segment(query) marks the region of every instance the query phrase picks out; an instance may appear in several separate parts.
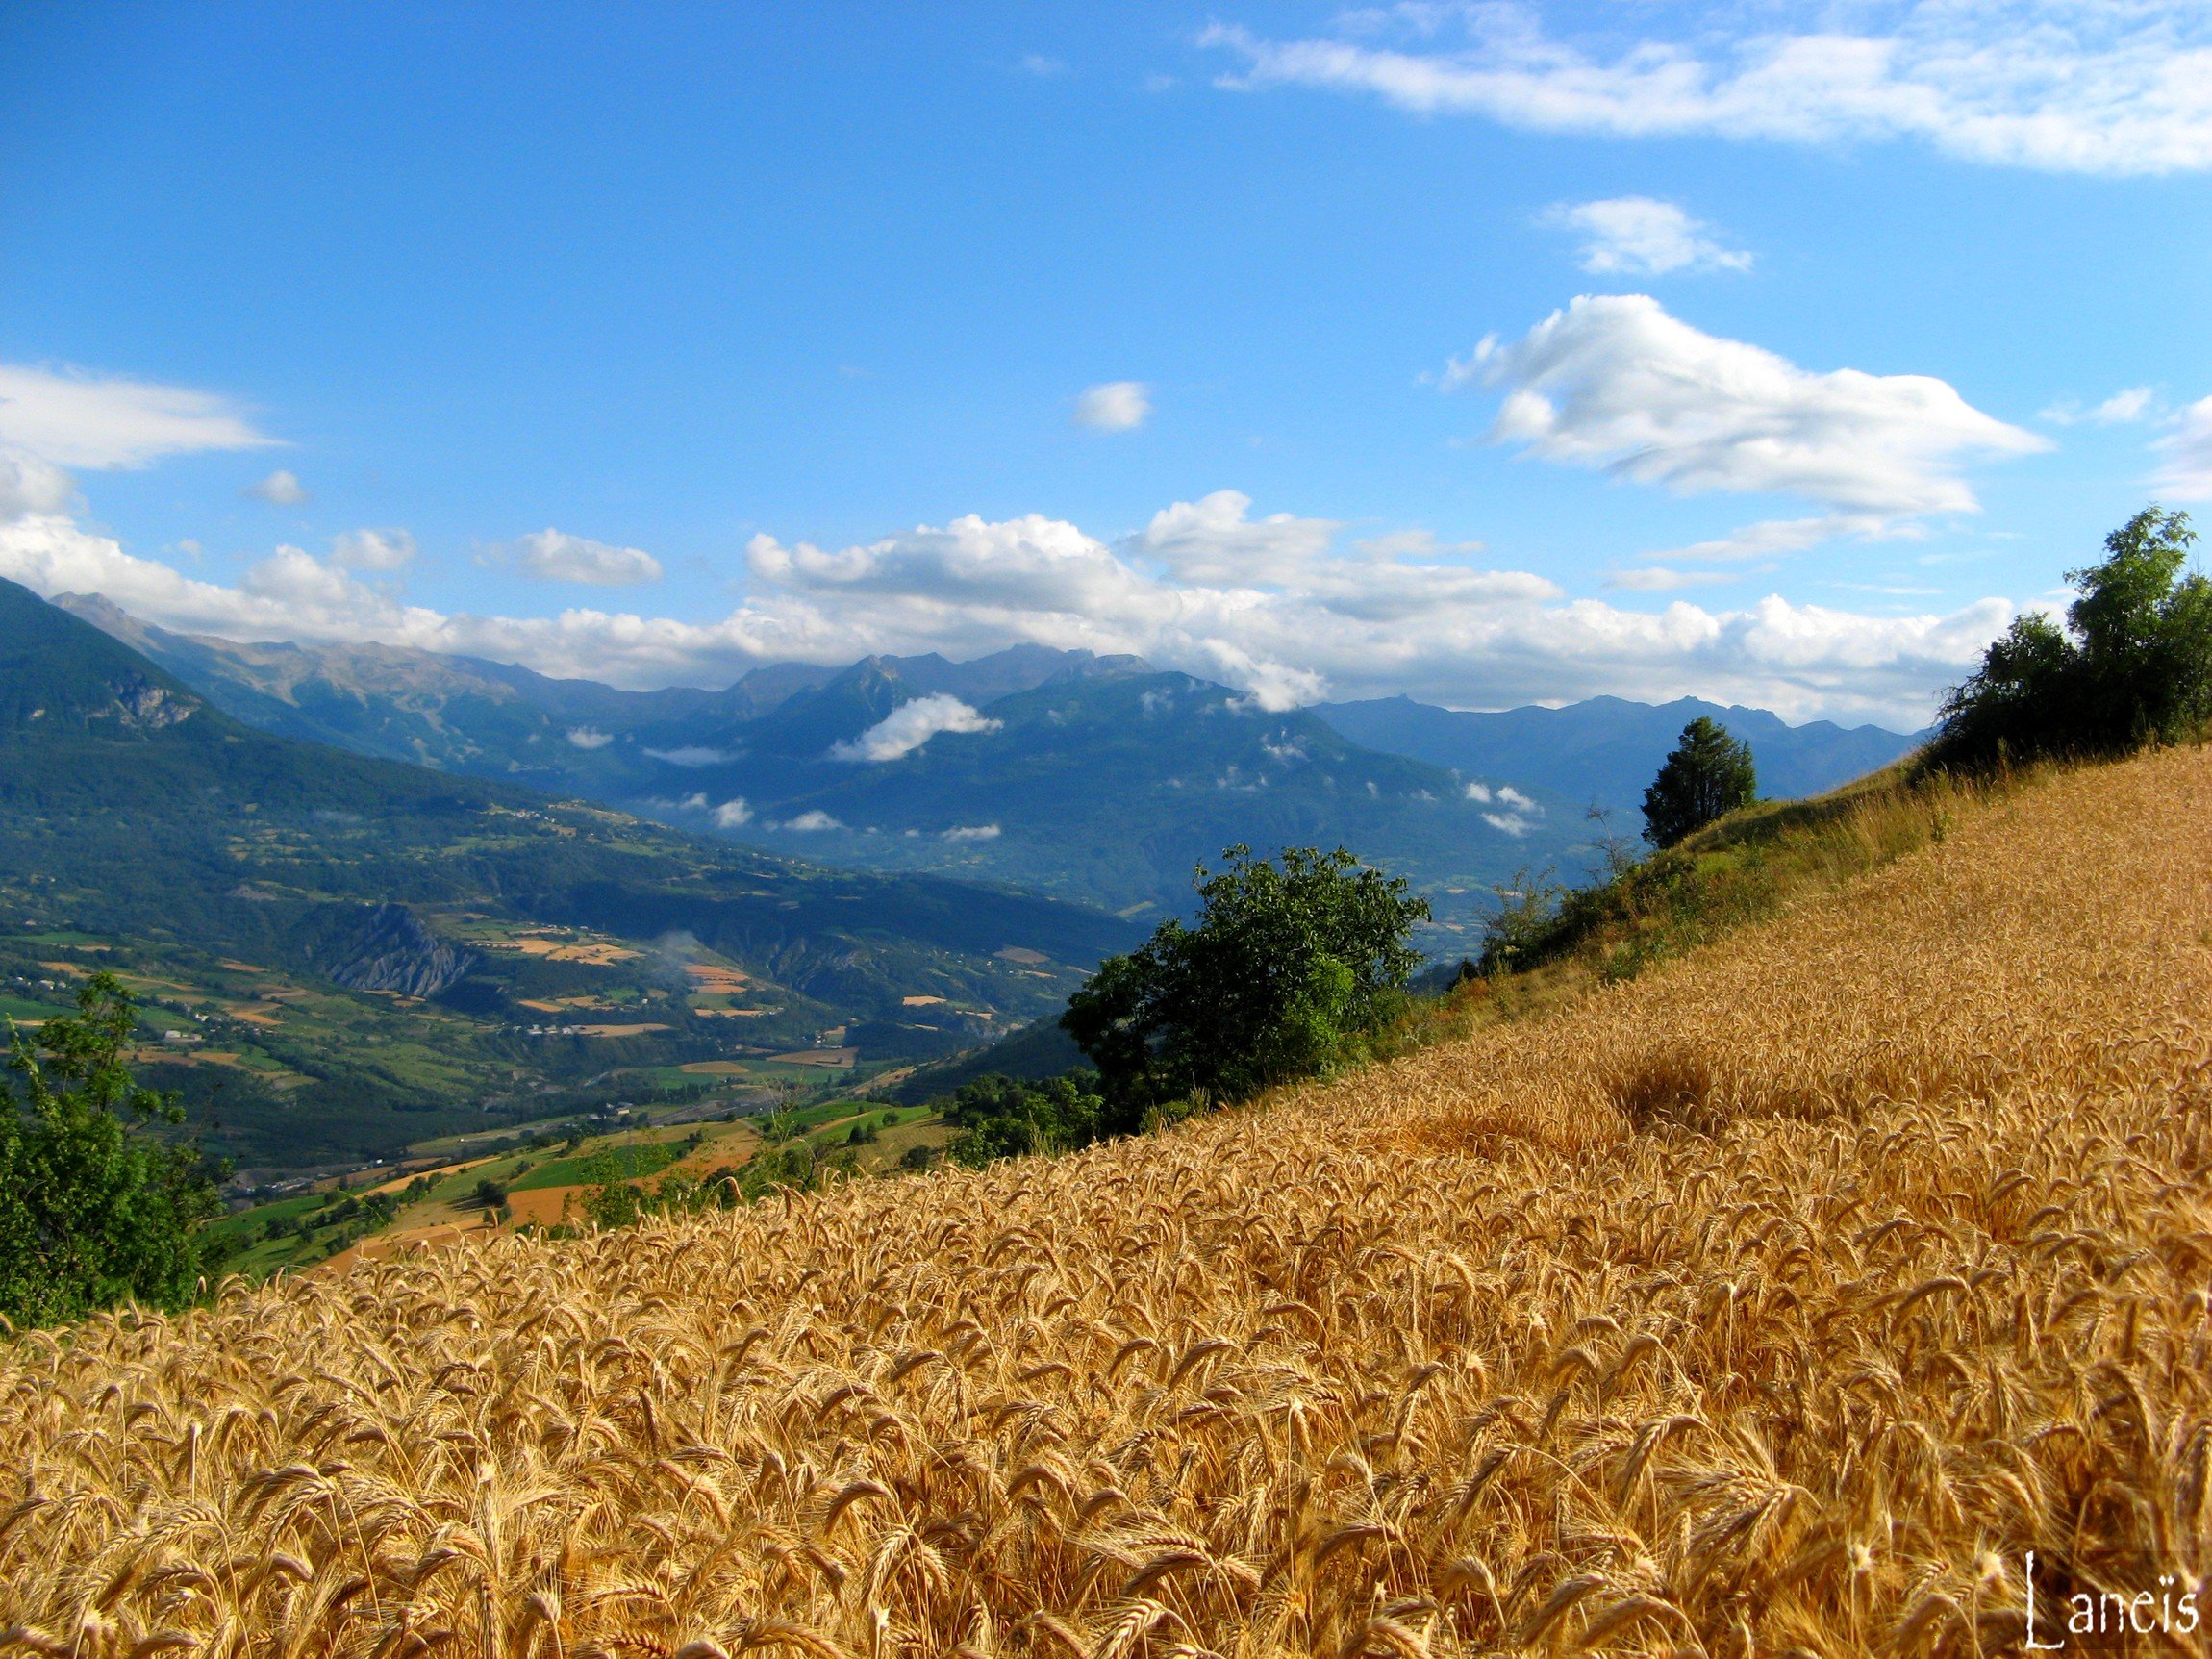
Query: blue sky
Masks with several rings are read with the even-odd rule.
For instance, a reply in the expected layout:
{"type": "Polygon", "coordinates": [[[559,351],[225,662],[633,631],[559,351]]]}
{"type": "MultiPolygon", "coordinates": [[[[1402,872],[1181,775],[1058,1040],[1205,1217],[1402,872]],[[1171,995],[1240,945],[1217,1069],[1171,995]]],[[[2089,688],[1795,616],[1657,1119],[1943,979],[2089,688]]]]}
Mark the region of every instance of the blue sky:
{"type": "Polygon", "coordinates": [[[2017,606],[2051,603],[2104,533],[2146,500],[2212,496],[2212,11],[2198,5],[2008,0],[1677,8],[1614,0],[1586,6],[534,7],[13,6],[0,25],[0,571],[47,591],[95,587],[155,621],[240,637],[380,640],[473,652],[627,684],[720,683],[760,660],[937,648],[964,656],[1023,639],[1138,651],[1283,701],[1402,691],[1461,706],[1693,691],[1810,715],[1915,724],[2017,606]]]}

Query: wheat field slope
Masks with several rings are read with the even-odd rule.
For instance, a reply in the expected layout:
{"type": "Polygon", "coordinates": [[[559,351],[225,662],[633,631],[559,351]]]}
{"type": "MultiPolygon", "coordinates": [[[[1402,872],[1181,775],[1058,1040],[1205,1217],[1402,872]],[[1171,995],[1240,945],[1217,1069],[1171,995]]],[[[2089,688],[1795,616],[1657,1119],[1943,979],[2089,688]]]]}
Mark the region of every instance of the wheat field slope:
{"type": "Polygon", "coordinates": [[[1995,1651],[2021,1641],[2025,1551],[2045,1596],[2199,1581],[2212,1569],[2212,750],[2063,775],[1960,818],[1941,843],[1645,979],[1255,1109],[1067,1159],[884,1182],[583,1240],[415,1252],[336,1275],[230,1293],[175,1321],[127,1317],[15,1343],[0,1365],[0,1625],[15,1647],[56,1654],[737,1654],[1127,1659],[1140,1655],[1995,1651]]]}

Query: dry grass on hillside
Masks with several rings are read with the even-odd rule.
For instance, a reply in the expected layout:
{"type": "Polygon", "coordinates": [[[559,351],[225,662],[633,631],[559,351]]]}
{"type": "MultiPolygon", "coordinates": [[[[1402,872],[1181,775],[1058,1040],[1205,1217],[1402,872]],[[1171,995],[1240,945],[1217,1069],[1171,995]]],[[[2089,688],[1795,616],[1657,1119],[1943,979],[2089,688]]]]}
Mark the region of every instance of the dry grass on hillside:
{"type": "Polygon", "coordinates": [[[2212,750],[2062,777],[1962,820],[1944,843],[1648,978],[1273,1105],[1070,1159],[894,1182],[563,1245],[510,1240],[249,1292],[185,1320],[98,1321],[64,1340],[30,1338],[0,1366],[0,1620],[18,1646],[67,1654],[739,1654],[1121,1659],[1277,1654],[1990,1652],[2019,1640],[2023,1551],[2039,1552],[2044,1599],[2211,1572],[2212,750]]]}

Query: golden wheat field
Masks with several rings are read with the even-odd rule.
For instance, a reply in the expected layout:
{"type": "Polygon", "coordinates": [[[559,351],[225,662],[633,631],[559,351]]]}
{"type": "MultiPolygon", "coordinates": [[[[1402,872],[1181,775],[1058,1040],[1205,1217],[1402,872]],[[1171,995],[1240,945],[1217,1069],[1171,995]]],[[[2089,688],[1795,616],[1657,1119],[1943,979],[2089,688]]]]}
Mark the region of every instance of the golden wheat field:
{"type": "Polygon", "coordinates": [[[2027,1550],[2054,1641],[2073,1595],[2165,1596],[2166,1626],[2071,1649],[2197,1650],[2173,1607],[2212,1570],[2212,749],[2063,775],[1960,817],[1941,843],[1636,982],[1249,1110],[1067,1159],[884,1182],[563,1244],[508,1239],[226,1295],[186,1319],[118,1318],[16,1343],[0,1362],[0,1625],[15,1647],[55,1654],[620,1655],[1152,1659],[1283,1654],[1996,1652],[2023,1641],[2027,1550]]]}

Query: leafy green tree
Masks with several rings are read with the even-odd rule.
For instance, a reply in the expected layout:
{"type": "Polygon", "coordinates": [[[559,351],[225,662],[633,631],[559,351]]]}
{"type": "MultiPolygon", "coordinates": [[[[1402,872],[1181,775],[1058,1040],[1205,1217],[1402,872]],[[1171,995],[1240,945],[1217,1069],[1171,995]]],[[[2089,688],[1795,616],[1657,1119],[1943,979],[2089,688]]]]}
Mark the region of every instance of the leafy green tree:
{"type": "Polygon", "coordinates": [[[1947,694],[1929,764],[1977,767],[2001,760],[2047,754],[2109,754],[2195,735],[2212,718],[2212,584],[2199,574],[2180,574],[2197,539],[2186,515],[2150,506],[2105,538],[2106,560],[2067,575],[2078,594],[2062,627],[2041,613],[2023,616],[1989,648],[1976,673],[1947,694]]]}
{"type": "Polygon", "coordinates": [[[33,1041],[11,1025],[10,1083],[0,1087],[0,1312],[16,1324],[63,1322],[130,1300],[171,1311],[191,1301],[209,1255],[199,1235],[203,1223],[221,1212],[219,1197],[196,1148],[159,1140],[149,1125],[183,1121],[176,1100],[137,1085],[122,1057],[136,1026],[131,999],[113,974],[100,971],[77,993],[77,1014],[49,1020],[33,1041]]]}
{"type": "Polygon", "coordinates": [[[1660,848],[1674,845],[1696,830],[1756,798],[1756,774],[1750,748],[1707,716],[1697,716],[1687,725],[1644,797],[1645,838],[1660,848]]]}
{"type": "Polygon", "coordinates": [[[1099,1069],[1104,1133],[1125,1133],[1143,1126],[1148,1114],[1209,1101],[1239,1101],[1271,1085],[1316,1074],[1393,1018],[1419,956],[1408,943],[1413,924],[1430,915],[1426,901],[1409,895],[1406,882],[1362,867],[1346,850],[1285,849],[1277,862],[1255,858],[1242,845],[1226,850],[1227,867],[1215,874],[1200,867],[1194,878],[1201,908],[1194,928],[1169,919],[1138,951],[1108,959],[1070,1001],[1061,1022],[1099,1069]]]}

